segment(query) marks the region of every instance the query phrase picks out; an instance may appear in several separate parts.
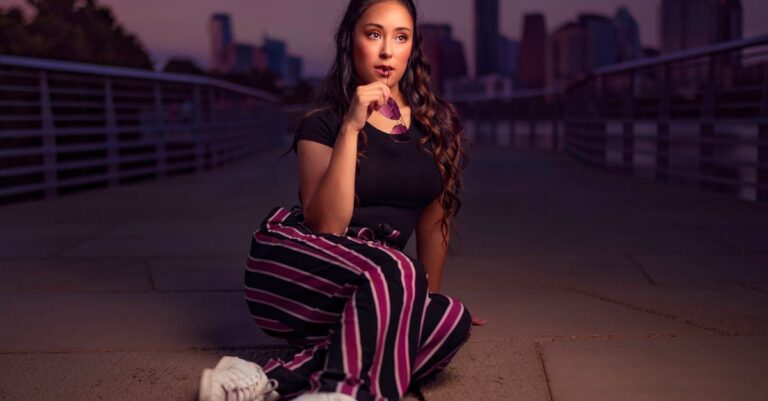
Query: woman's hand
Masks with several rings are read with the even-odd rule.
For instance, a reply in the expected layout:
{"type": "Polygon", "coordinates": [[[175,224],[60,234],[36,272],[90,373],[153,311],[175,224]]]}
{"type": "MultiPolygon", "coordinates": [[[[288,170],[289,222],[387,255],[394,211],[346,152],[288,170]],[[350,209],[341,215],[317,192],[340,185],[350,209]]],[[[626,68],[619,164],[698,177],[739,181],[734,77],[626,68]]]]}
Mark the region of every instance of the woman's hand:
{"type": "Polygon", "coordinates": [[[484,319],[481,319],[475,316],[472,316],[472,325],[475,326],[480,326],[485,325],[488,321],[484,319]]]}
{"type": "Polygon", "coordinates": [[[391,95],[390,88],[384,83],[380,81],[376,81],[366,85],[362,85],[357,87],[349,108],[345,116],[342,124],[346,124],[349,128],[353,129],[357,132],[363,129],[368,119],[373,112],[384,106],[391,95]]]}

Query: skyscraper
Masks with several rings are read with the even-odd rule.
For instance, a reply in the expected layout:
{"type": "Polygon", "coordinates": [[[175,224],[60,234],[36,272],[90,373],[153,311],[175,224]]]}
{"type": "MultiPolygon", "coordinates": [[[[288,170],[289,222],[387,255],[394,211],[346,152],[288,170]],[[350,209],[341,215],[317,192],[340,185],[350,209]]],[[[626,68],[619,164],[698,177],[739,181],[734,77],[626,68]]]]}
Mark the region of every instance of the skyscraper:
{"type": "Polygon", "coordinates": [[[478,76],[495,73],[499,72],[499,9],[498,0],[474,0],[474,21],[476,64],[476,71],[475,75],[478,76]]]}
{"type": "Polygon", "coordinates": [[[531,13],[524,16],[520,47],[518,57],[518,80],[521,87],[532,88],[543,87],[545,83],[547,34],[544,15],[540,13],[531,13]]]}
{"type": "Polygon", "coordinates": [[[230,47],[233,41],[233,38],[230,18],[228,14],[218,13],[211,16],[209,23],[209,35],[211,43],[211,63],[209,69],[215,72],[226,72],[229,68],[228,62],[230,47]]]}
{"type": "Polygon", "coordinates": [[[661,48],[662,52],[668,52],[710,45],[719,42],[740,39],[742,35],[743,13],[740,0],[662,0],[660,7],[660,28],[661,48]]]}
{"type": "Polygon", "coordinates": [[[287,74],[287,59],[286,44],[285,42],[270,38],[265,35],[263,42],[263,48],[267,55],[267,60],[268,68],[282,78],[285,78],[287,74]]]}
{"type": "Polygon", "coordinates": [[[643,57],[643,50],[640,41],[640,36],[638,24],[627,8],[622,5],[617,11],[613,19],[617,31],[618,47],[618,58],[620,62],[634,60],[643,57]]]}
{"type": "MultiPolygon", "coordinates": [[[[548,65],[547,69],[549,86],[561,86],[580,78],[597,68],[615,63],[620,61],[619,25],[612,19],[602,15],[587,13],[579,14],[577,21],[567,22],[554,31],[550,36],[548,46],[548,65]]],[[[640,51],[638,38],[638,47],[635,51],[640,51]]]]}
{"type": "Polygon", "coordinates": [[[517,74],[517,67],[519,48],[519,42],[510,39],[501,34],[500,39],[500,46],[499,55],[500,59],[499,63],[499,73],[511,77],[515,77],[517,74]]]}
{"type": "Polygon", "coordinates": [[[452,29],[450,25],[425,23],[426,24],[420,24],[419,28],[422,34],[422,48],[430,63],[431,71],[431,80],[432,90],[439,94],[443,93],[445,80],[466,76],[467,72],[466,63],[463,47],[461,43],[452,38],[452,29]]]}
{"type": "Polygon", "coordinates": [[[586,28],[587,36],[587,68],[590,70],[618,62],[618,48],[617,31],[613,21],[609,18],[602,15],[590,13],[583,13],[578,16],[579,24],[586,28]]]}
{"type": "Polygon", "coordinates": [[[587,50],[587,32],[584,26],[576,22],[571,21],[565,23],[556,29],[552,33],[549,38],[548,45],[547,76],[547,86],[552,87],[563,86],[585,75],[588,71],[587,50]]]}
{"type": "Polygon", "coordinates": [[[249,73],[253,67],[253,53],[254,49],[252,45],[241,43],[234,43],[229,48],[230,52],[229,57],[230,64],[229,72],[249,73]]]}

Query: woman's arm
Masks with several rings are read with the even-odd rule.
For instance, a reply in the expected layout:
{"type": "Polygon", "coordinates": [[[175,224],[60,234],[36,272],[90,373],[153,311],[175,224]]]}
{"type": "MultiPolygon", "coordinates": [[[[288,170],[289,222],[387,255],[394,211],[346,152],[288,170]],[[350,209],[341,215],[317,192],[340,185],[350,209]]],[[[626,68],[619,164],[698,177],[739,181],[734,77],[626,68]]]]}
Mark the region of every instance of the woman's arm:
{"type": "Polygon", "coordinates": [[[450,240],[450,230],[445,244],[443,244],[443,238],[440,224],[445,211],[437,199],[424,209],[417,224],[416,230],[417,238],[417,258],[423,265],[428,275],[428,286],[430,292],[439,292],[443,268],[447,252],[447,246],[450,240]]]}
{"type": "Polygon", "coordinates": [[[297,146],[300,190],[306,224],[314,231],[342,235],[352,218],[354,201],[355,169],[357,149],[357,139],[359,132],[343,123],[333,148],[308,140],[299,140],[297,146]]]}

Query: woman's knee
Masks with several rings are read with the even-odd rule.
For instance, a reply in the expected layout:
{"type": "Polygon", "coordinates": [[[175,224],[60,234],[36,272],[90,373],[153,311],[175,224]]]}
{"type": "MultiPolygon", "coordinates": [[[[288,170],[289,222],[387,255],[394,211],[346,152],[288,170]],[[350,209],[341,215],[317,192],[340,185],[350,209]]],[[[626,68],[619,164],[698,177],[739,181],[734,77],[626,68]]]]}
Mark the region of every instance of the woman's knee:
{"type": "Polygon", "coordinates": [[[457,342],[466,340],[471,335],[472,321],[472,317],[470,312],[464,304],[455,298],[447,297],[450,298],[452,307],[457,309],[457,315],[458,315],[456,324],[451,332],[447,336],[457,342]]]}
{"type": "Polygon", "coordinates": [[[387,296],[390,302],[408,302],[412,304],[419,302],[423,303],[426,298],[427,286],[428,286],[426,274],[419,262],[401,253],[401,256],[396,255],[377,261],[377,269],[367,269],[361,274],[360,279],[363,280],[365,285],[370,286],[374,289],[382,287],[387,288],[387,296]]]}

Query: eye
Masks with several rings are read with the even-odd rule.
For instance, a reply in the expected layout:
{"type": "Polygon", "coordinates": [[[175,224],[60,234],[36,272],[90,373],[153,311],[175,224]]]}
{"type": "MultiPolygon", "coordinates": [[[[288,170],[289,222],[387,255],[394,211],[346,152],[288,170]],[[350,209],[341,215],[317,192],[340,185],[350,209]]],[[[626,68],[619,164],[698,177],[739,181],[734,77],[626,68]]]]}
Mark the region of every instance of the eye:
{"type": "Polygon", "coordinates": [[[379,33],[375,31],[368,33],[367,35],[370,39],[371,35],[376,34],[374,35],[379,35],[379,33]]]}
{"type": "Polygon", "coordinates": [[[409,38],[405,35],[401,35],[399,36],[398,37],[398,38],[402,38],[403,41],[407,41],[408,39],[409,38]]]}

